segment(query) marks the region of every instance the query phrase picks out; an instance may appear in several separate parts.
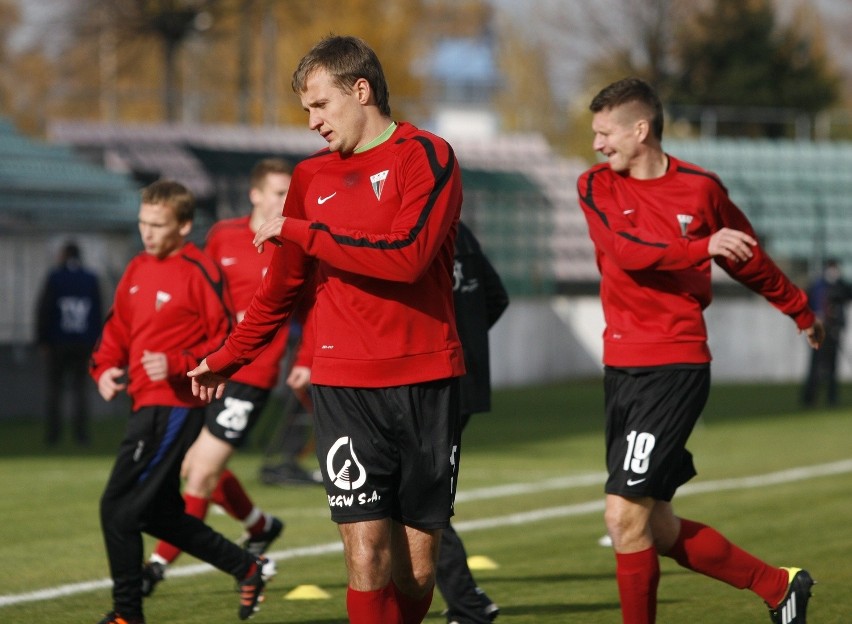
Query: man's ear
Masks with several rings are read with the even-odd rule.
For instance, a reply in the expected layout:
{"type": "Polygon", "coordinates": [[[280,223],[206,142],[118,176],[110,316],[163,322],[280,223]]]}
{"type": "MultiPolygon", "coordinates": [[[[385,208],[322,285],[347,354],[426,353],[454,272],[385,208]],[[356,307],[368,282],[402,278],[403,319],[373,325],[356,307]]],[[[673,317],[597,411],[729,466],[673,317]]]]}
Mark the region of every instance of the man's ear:
{"type": "Polygon", "coordinates": [[[352,87],[357,96],[359,101],[363,105],[368,104],[372,94],[369,82],[363,78],[359,78],[352,87]]]}
{"type": "Polygon", "coordinates": [[[644,142],[647,138],[650,132],[650,122],[646,119],[639,119],[635,124],[635,130],[637,138],[639,142],[644,142]]]}

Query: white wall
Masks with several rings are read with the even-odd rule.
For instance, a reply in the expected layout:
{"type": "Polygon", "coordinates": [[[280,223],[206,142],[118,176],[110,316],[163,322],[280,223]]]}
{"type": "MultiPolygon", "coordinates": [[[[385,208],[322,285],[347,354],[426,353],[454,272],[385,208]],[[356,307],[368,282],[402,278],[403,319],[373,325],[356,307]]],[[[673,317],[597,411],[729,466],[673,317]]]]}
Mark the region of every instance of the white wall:
{"type": "MultiPolygon", "coordinates": [[[[492,377],[495,386],[509,386],[579,377],[601,376],[601,366],[603,321],[599,298],[591,296],[528,300],[513,300],[504,315],[491,330],[491,357],[492,377]]],[[[809,354],[806,340],[799,334],[792,320],[778,311],[761,298],[749,295],[735,298],[716,298],[705,314],[708,327],[710,349],[713,355],[713,379],[719,381],[797,381],[802,379],[807,369],[809,354]]],[[[852,339],[847,331],[840,363],[840,374],[843,379],[852,379],[852,339]]]]}

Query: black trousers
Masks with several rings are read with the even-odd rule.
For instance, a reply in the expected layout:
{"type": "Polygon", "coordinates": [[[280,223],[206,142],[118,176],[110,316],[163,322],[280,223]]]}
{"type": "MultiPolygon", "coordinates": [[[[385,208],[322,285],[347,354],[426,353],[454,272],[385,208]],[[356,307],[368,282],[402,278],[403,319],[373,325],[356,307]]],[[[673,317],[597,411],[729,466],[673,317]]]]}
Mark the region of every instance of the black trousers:
{"type": "Polygon", "coordinates": [[[110,476],[100,502],[101,523],[113,584],[113,609],[126,617],[142,617],[142,594],[143,532],[165,541],[241,580],[245,576],[254,560],[252,556],[198,519],[186,514],[180,490],[180,470],[183,457],[199,433],[203,422],[203,410],[166,406],[143,407],[131,415],[110,476]]]}
{"type": "Polygon", "coordinates": [[[45,413],[45,442],[51,445],[60,441],[62,430],[62,400],[66,390],[71,399],[71,420],[75,441],[80,444],[87,444],[89,440],[89,407],[87,393],[89,388],[88,365],[92,349],[90,345],[80,344],[63,344],[48,346],[46,367],[47,375],[47,387],[45,413]]]}
{"type": "MultiPolygon", "coordinates": [[[[478,587],[467,562],[467,554],[462,541],[451,525],[443,529],[437,566],[436,583],[448,607],[448,617],[464,624],[489,624],[490,620],[484,613],[483,599],[476,591],[478,587]]],[[[463,430],[470,418],[471,414],[461,414],[460,425],[463,430]]]]}
{"type": "Polygon", "coordinates": [[[809,406],[815,404],[820,386],[824,383],[826,387],[826,401],[829,406],[835,406],[838,402],[838,358],[840,350],[840,336],[835,332],[828,333],[819,350],[812,350],[809,369],[802,391],[801,401],[804,405],[809,406]]]}

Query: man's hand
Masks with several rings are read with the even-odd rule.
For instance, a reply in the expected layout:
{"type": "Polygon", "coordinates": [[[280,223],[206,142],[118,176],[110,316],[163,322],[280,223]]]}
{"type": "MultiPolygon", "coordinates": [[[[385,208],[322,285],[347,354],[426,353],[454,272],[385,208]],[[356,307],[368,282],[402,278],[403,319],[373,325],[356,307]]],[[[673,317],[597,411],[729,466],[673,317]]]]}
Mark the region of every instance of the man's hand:
{"type": "Polygon", "coordinates": [[[223,395],[227,379],[223,376],[210,371],[205,358],[198,366],[187,374],[191,379],[193,395],[209,403],[215,398],[218,399],[223,395]]]}
{"type": "Polygon", "coordinates": [[[286,218],[282,216],[277,216],[268,220],[261,225],[255,234],[253,241],[253,245],[257,248],[258,253],[263,253],[264,246],[264,242],[269,241],[277,246],[281,246],[281,242],[278,237],[280,233],[286,218]]]}
{"type": "Polygon", "coordinates": [[[168,375],[168,360],[166,354],[161,352],[152,352],[145,350],[141,359],[141,362],[146,373],[151,381],[160,381],[166,379],[168,375]]]}
{"type": "Polygon", "coordinates": [[[752,248],[758,245],[757,241],[747,233],[729,228],[723,228],[711,235],[708,245],[708,252],[711,257],[722,256],[731,261],[735,262],[746,261],[753,256],[752,248]]]}
{"type": "Polygon", "coordinates": [[[309,367],[301,366],[293,366],[286,380],[287,385],[292,389],[298,391],[303,391],[307,389],[310,384],[311,376],[311,370],[309,367]]]}
{"type": "Polygon", "coordinates": [[[811,348],[815,349],[819,349],[825,337],[825,328],[821,321],[815,320],[814,324],[805,330],[801,330],[800,333],[804,333],[811,348]]]}
{"type": "Polygon", "coordinates": [[[126,369],[115,367],[111,367],[103,372],[98,380],[97,387],[99,393],[105,401],[111,401],[117,393],[126,389],[127,384],[118,381],[126,374],[126,369]]]}

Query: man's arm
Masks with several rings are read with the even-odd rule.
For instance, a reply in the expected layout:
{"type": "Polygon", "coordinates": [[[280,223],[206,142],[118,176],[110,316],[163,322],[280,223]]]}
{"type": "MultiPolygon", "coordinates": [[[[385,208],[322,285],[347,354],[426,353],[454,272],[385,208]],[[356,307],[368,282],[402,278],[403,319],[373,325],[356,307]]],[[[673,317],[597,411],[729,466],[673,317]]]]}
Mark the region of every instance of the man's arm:
{"type": "MultiPolygon", "coordinates": [[[[816,321],[815,316],[808,303],[808,295],[785,275],[760,245],[755,245],[752,249],[752,256],[747,262],[732,262],[725,257],[716,257],[716,263],[735,279],[763,297],[776,308],[793,319],[800,331],[813,330],[808,336],[810,341],[812,337],[816,343],[821,343],[820,329],[814,327],[816,321]]],[[[725,196],[716,208],[716,213],[721,225],[726,228],[734,228],[754,236],[754,229],[743,212],[725,196]]]]}
{"type": "Polygon", "coordinates": [[[205,357],[207,368],[227,378],[267,346],[276,333],[293,312],[305,288],[315,288],[310,278],[314,268],[314,261],[293,243],[286,243],[275,250],[264,278],[244,316],[231,333],[221,348],[205,357]]]}

